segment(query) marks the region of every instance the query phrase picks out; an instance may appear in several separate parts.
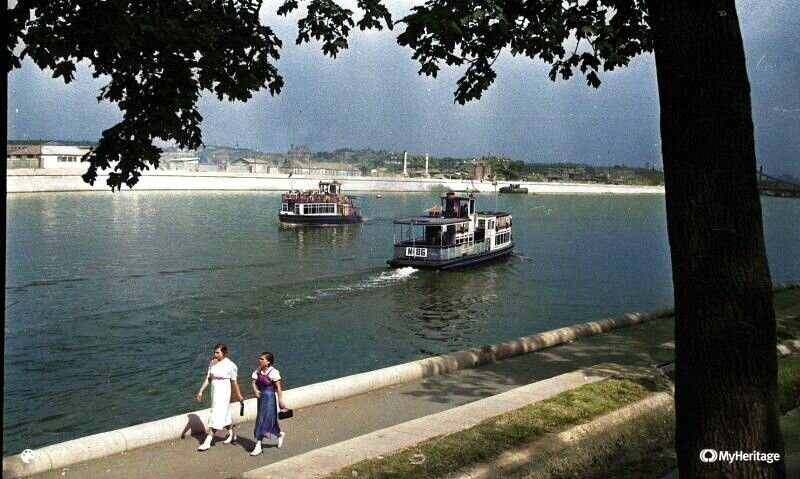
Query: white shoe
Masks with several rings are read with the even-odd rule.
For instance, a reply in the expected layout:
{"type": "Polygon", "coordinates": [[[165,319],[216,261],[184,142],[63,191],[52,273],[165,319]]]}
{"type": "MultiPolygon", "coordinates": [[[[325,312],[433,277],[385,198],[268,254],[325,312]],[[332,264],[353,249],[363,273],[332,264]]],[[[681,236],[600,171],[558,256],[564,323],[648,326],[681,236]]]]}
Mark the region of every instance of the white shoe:
{"type": "Polygon", "coordinates": [[[282,447],[285,434],[284,432],[280,432],[279,436],[277,440],[277,448],[281,448],[282,447]]]}
{"type": "Polygon", "coordinates": [[[199,446],[197,450],[200,451],[204,451],[208,450],[211,446],[211,445],[213,438],[213,434],[208,434],[205,439],[203,443],[199,446]]]}
{"type": "Polygon", "coordinates": [[[229,434],[225,440],[222,442],[226,444],[230,444],[237,439],[234,429],[231,429],[229,434]]]}
{"type": "Polygon", "coordinates": [[[262,446],[261,441],[257,440],[255,446],[253,450],[250,454],[252,456],[256,456],[262,453],[262,446]]]}

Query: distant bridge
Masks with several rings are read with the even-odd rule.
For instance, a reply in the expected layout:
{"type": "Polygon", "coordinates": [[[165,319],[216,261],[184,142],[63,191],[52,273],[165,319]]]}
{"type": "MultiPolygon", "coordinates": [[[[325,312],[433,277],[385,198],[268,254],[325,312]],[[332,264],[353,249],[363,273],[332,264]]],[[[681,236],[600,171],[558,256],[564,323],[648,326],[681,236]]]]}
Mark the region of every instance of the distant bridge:
{"type": "Polygon", "coordinates": [[[759,168],[758,175],[758,188],[761,195],[768,196],[785,197],[800,198],[800,184],[773,177],[765,174],[759,168]]]}

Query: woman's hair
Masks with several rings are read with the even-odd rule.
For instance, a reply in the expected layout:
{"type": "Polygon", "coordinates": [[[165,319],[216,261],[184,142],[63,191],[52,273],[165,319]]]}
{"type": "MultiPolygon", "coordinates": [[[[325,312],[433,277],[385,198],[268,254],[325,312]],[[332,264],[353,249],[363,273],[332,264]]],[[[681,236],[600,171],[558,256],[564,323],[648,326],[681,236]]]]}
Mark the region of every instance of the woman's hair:
{"type": "Polygon", "coordinates": [[[258,356],[262,357],[262,356],[267,358],[267,359],[271,365],[274,364],[274,357],[272,353],[270,352],[263,352],[258,356]]]}
{"type": "Polygon", "coordinates": [[[228,348],[225,344],[220,342],[215,345],[213,349],[214,350],[220,349],[223,354],[223,356],[227,357],[228,352],[228,348]]]}

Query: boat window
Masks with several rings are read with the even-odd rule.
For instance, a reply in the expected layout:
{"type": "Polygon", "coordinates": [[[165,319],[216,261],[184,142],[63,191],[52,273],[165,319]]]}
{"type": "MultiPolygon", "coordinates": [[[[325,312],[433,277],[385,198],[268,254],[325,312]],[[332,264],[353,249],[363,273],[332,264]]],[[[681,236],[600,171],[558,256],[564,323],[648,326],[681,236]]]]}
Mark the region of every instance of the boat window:
{"type": "Polygon", "coordinates": [[[478,221],[477,228],[485,228],[485,220],[483,219],[479,219],[478,221]]]}
{"type": "Polygon", "coordinates": [[[507,243],[511,240],[511,236],[510,232],[507,232],[495,235],[495,245],[498,245],[507,243]]]}
{"type": "Polygon", "coordinates": [[[468,234],[456,238],[455,243],[457,245],[472,243],[474,240],[474,235],[472,234],[468,234]]]}
{"type": "Polygon", "coordinates": [[[429,226],[425,228],[425,243],[431,245],[437,245],[441,244],[442,238],[442,229],[438,226],[429,226]]]}
{"type": "Polygon", "coordinates": [[[453,244],[456,232],[455,227],[455,225],[448,225],[446,230],[443,235],[443,244],[448,246],[453,244]]]}

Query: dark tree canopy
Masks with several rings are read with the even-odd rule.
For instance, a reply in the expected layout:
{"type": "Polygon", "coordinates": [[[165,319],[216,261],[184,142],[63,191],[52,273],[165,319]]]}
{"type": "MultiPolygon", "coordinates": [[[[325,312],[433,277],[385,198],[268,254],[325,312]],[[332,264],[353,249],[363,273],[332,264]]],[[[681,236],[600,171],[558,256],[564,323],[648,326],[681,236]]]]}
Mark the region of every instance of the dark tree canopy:
{"type": "MultiPolygon", "coordinates": [[[[21,0],[8,12],[7,71],[17,68],[25,56],[69,84],[80,61],[88,65],[94,77],[108,76],[110,82],[101,89],[98,99],[116,103],[123,112],[122,121],[104,131],[97,147],[84,158],[90,165],[83,179],[93,185],[99,169],[113,168],[107,183],[112,189],[135,185],[144,170],[158,166],[161,149],[152,144],[155,139],[174,142],[182,148],[196,149],[203,144],[197,103],[203,91],[212,92],[220,99],[245,101],[263,87],[274,95],[280,92],[284,82],[275,66],[283,42],[258,18],[263,2],[242,0],[162,1],[21,0]]],[[[441,64],[466,67],[455,92],[455,101],[462,103],[479,98],[497,77],[492,65],[503,49],[551,64],[550,79],[571,77],[578,70],[594,88],[601,83],[597,72],[627,65],[633,56],[651,49],[646,13],[639,0],[580,1],[545,0],[532,2],[519,0],[489,1],[434,0],[413,9],[412,13],[398,22],[406,26],[397,41],[412,48],[424,74],[436,77],[441,64]]],[[[283,16],[304,4],[307,13],[299,20],[296,44],[319,40],[323,52],[332,57],[348,47],[347,39],[353,27],[368,29],[394,26],[390,13],[380,0],[358,0],[361,17],[355,22],[353,12],[330,0],[287,0],[275,10],[283,16]]]]}
{"type": "Polygon", "coordinates": [[[421,63],[420,73],[436,77],[441,63],[458,66],[466,65],[465,73],[459,81],[455,96],[460,104],[480,97],[497,76],[492,66],[504,48],[514,55],[522,55],[551,64],[550,79],[570,78],[577,69],[584,75],[588,84],[597,88],[601,82],[597,74],[600,68],[608,71],[628,64],[631,58],[652,48],[645,10],[638,0],[582,1],[545,0],[539,1],[490,1],[431,0],[424,5],[413,8],[413,13],[401,20],[408,27],[398,38],[399,43],[410,47],[415,51],[413,57],[421,63]]]}

